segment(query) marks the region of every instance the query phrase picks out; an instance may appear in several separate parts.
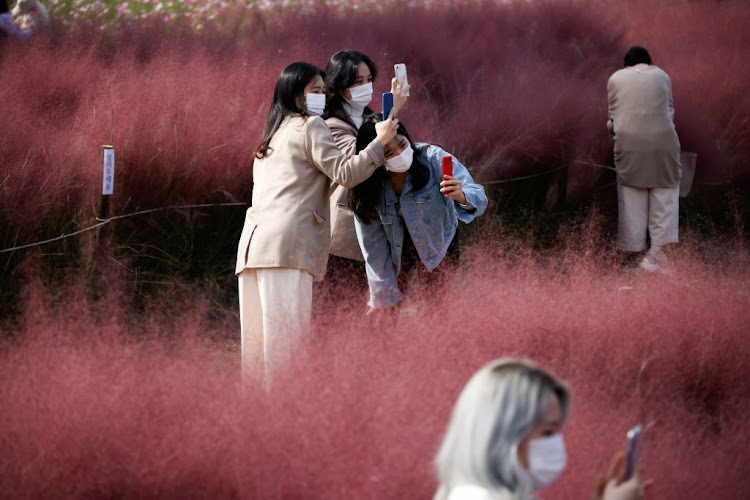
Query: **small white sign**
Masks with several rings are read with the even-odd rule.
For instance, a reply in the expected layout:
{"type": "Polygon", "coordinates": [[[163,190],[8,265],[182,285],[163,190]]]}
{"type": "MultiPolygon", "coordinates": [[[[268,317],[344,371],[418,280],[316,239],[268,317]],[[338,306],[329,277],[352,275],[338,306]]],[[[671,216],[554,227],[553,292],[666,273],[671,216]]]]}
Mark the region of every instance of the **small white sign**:
{"type": "Polygon", "coordinates": [[[114,147],[106,145],[102,146],[103,154],[103,165],[102,188],[102,195],[112,195],[114,190],[115,160],[114,147]]]}

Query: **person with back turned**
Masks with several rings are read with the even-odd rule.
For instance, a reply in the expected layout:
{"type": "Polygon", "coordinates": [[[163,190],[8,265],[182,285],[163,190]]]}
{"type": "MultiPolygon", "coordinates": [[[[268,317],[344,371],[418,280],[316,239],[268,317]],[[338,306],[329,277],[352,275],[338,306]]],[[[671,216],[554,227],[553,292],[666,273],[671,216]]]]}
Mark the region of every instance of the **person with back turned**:
{"type": "Polygon", "coordinates": [[[624,58],[624,67],[610,76],[607,86],[609,119],[606,124],[614,139],[614,152],[618,193],[618,247],[625,252],[643,252],[647,246],[647,236],[650,237],[650,247],[638,266],[648,272],[669,272],[670,268],[663,247],[678,241],[679,184],[681,175],[680,156],[680,144],[674,124],[674,111],[671,82],[666,72],[654,65],[647,49],[636,46],[629,49],[624,58]]]}

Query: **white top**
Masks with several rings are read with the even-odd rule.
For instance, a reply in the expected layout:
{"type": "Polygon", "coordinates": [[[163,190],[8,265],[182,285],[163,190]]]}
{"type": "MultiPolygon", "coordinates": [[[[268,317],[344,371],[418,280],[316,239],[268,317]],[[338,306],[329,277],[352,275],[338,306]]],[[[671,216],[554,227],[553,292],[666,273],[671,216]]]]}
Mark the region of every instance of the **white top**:
{"type": "Polygon", "coordinates": [[[360,111],[358,115],[347,102],[344,102],[343,105],[344,110],[351,119],[358,129],[360,128],[364,120],[363,115],[363,111],[360,111]]]}
{"type": "Polygon", "coordinates": [[[444,498],[444,500],[516,500],[517,497],[507,490],[499,491],[492,491],[476,485],[468,484],[463,484],[452,487],[447,497],[441,496],[443,488],[442,486],[434,498],[444,498]]]}
{"type": "Polygon", "coordinates": [[[474,485],[461,485],[456,487],[452,488],[447,500],[493,500],[488,490],[487,489],[474,485]]]}

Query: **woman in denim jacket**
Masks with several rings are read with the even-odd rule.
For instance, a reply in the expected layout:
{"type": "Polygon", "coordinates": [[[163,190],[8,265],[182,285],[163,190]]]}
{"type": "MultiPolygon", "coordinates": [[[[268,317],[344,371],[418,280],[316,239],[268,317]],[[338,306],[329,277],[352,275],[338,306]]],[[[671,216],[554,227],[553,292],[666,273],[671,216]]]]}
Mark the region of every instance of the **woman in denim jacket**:
{"type": "MultiPolygon", "coordinates": [[[[389,308],[397,304],[403,296],[396,279],[411,254],[432,273],[448,254],[458,255],[456,232],[459,220],[467,224],[485,211],[488,201],[483,187],[475,183],[468,171],[458,160],[453,159],[453,176],[447,176],[442,180],[442,158],[450,155],[435,145],[412,142],[403,125],[399,124],[396,137],[385,146],[386,168],[378,168],[370,178],[353,189],[350,203],[355,215],[355,229],[365,259],[370,295],[369,306],[374,309],[389,308]]],[[[375,125],[380,120],[376,115],[366,118],[359,130],[357,141],[357,152],[368,145],[376,135],[375,125]]]]}

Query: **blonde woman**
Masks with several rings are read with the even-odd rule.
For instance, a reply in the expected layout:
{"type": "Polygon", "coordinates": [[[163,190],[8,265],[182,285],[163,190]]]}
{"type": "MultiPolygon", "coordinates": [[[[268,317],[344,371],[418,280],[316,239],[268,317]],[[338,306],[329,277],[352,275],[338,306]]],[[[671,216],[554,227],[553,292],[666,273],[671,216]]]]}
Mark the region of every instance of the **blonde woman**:
{"type": "MultiPolygon", "coordinates": [[[[490,363],[476,372],[465,386],[454,407],[450,423],[435,461],[440,484],[434,500],[528,500],[534,498],[534,491],[550,486],[563,471],[566,463],[566,454],[562,431],[570,410],[570,394],[568,388],[553,375],[527,360],[500,359],[490,363]]],[[[618,485],[615,477],[609,477],[601,495],[594,496],[606,500],[637,500],[643,498],[643,486],[636,470],[632,478],[618,485]]],[[[608,476],[614,476],[614,467],[608,476]]]]}

